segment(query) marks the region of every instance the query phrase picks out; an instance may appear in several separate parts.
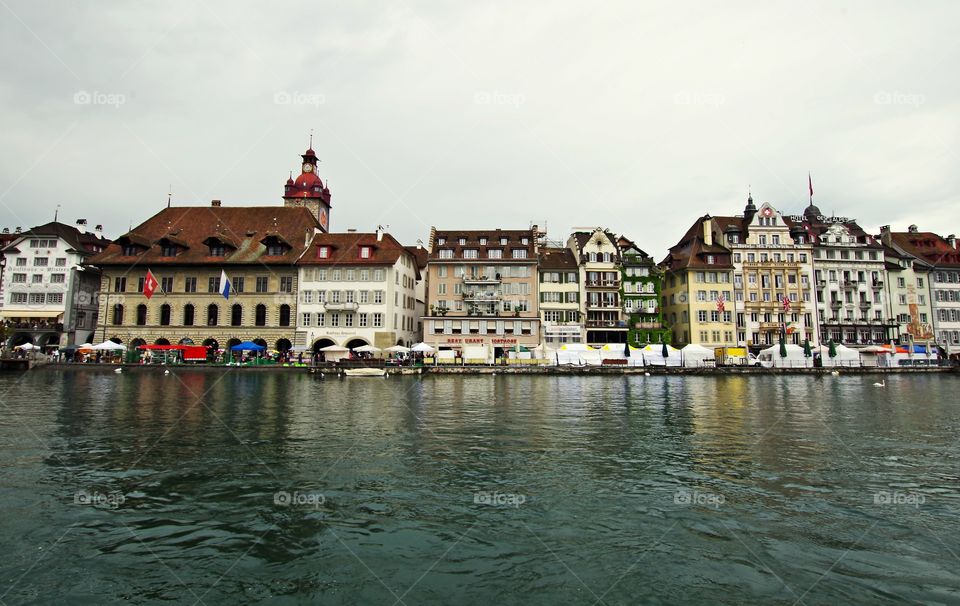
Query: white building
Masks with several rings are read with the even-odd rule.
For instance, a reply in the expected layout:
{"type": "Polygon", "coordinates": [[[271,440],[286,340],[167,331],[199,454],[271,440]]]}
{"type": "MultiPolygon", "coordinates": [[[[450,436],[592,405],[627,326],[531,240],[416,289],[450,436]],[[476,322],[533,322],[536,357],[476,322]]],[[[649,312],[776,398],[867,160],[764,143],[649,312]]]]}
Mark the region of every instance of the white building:
{"type": "Polygon", "coordinates": [[[39,226],[21,234],[0,251],[4,257],[3,290],[4,304],[1,314],[7,327],[8,347],[28,343],[44,348],[91,341],[97,324],[97,299],[101,277],[97,269],[83,265],[87,258],[102,251],[110,242],[101,235],[102,228],[98,225],[95,232],[85,231],[86,220],[79,220],[77,227],[54,222],[39,226]]]}
{"type": "Polygon", "coordinates": [[[831,341],[848,345],[864,345],[887,342],[896,336],[897,324],[891,321],[885,288],[885,258],[882,243],[861,228],[854,219],[824,215],[811,203],[801,216],[789,217],[793,224],[802,226],[813,245],[814,287],[816,297],[817,321],[822,342],[831,341]]]}
{"type": "Polygon", "coordinates": [[[542,325],[542,341],[545,346],[556,349],[566,343],[581,343],[585,337],[583,315],[581,308],[582,271],[575,255],[569,248],[543,247],[539,249],[539,308],[542,325]]]}
{"type": "Polygon", "coordinates": [[[296,344],[304,344],[315,352],[331,344],[352,349],[365,344],[384,349],[398,344],[409,346],[417,340],[416,293],[420,276],[416,256],[388,234],[378,231],[374,233],[317,233],[298,262],[299,282],[296,344]]]}

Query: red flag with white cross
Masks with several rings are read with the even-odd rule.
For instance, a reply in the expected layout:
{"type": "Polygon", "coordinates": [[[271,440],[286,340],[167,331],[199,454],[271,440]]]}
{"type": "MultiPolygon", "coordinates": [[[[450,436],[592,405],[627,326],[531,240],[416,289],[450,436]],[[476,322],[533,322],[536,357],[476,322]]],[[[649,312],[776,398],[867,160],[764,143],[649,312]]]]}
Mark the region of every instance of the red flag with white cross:
{"type": "Polygon", "coordinates": [[[149,300],[152,296],[159,285],[158,281],[149,269],[148,270],[144,282],[143,293],[149,300]]]}

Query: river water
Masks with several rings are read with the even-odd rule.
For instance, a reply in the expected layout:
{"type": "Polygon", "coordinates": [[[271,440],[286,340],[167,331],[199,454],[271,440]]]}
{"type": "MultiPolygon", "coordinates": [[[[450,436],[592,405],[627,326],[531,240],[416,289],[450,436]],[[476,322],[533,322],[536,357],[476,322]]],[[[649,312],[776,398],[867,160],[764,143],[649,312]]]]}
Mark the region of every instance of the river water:
{"type": "Polygon", "coordinates": [[[486,376],[335,379],[241,369],[226,372],[38,370],[0,376],[0,604],[43,603],[520,604],[960,603],[960,379],[948,376],[889,376],[881,389],[873,376],[618,377],[486,376]]]}

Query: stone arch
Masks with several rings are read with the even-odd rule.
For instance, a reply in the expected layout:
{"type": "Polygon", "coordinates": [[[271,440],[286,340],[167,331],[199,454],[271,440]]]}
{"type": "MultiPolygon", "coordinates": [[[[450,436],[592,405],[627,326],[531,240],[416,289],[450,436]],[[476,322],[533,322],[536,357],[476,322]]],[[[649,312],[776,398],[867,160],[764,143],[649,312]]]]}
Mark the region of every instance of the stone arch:
{"type": "Polygon", "coordinates": [[[314,353],[318,353],[320,349],[337,344],[331,339],[327,338],[319,338],[313,343],[312,350],[314,353]]]}

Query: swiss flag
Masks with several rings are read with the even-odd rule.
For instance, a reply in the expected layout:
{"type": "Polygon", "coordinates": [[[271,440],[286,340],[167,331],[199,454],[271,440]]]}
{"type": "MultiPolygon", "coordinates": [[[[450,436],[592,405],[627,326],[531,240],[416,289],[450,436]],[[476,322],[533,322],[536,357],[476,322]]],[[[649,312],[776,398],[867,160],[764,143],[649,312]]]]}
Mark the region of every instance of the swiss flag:
{"type": "Polygon", "coordinates": [[[149,269],[148,270],[144,282],[143,293],[149,300],[152,296],[159,285],[158,281],[149,269]]]}

